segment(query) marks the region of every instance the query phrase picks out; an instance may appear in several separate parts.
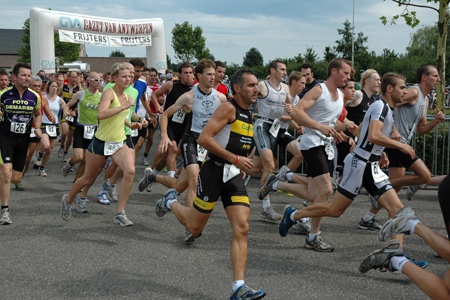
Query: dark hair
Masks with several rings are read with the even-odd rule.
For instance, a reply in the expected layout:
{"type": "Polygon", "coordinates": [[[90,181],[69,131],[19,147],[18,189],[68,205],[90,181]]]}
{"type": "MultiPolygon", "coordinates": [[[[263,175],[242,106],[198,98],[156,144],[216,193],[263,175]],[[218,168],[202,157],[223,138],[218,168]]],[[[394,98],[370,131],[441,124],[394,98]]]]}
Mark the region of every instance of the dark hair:
{"type": "Polygon", "coordinates": [[[255,75],[254,71],[250,69],[244,68],[237,70],[232,76],[230,81],[230,85],[231,89],[233,95],[237,94],[236,93],[234,89],[234,85],[236,84],[240,87],[242,88],[243,87],[244,77],[245,74],[250,74],[255,75]]]}
{"type": "Polygon", "coordinates": [[[56,80],[50,79],[52,80],[49,80],[45,89],[48,94],[49,92],[49,88],[53,82],[57,83],[56,80]]]}
{"type": "Polygon", "coordinates": [[[157,72],[156,68],[152,67],[150,68],[149,69],[150,74],[151,72],[155,72],[157,76],[158,74],[158,70],[157,72]]]}
{"type": "Polygon", "coordinates": [[[416,78],[418,83],[421,83],[422,79],[422,75],[424,75],[429,76],[431,72],[431,68],[436,68],[435,66],[431,65],[423,65],[421,66],[420,66],[417,72],[416,78]]]}
{"type": "Polygon", "coordinates": [[[22,62],[21,62],[19,63],[18,63],[13,67],[12,74],[16,75],[17,76],[18,76],[20,68],[23,68],[31,70],[31,68],[30,64],[22,62]]]}
{"type": "Polygon", "coordinates": [[[277,70],[278,64],[279,63],[284,64],[284,62],[280,60],[274,60],[270,62],[268,68],[268,73],[270,76],[270,69],[272,69],[272,68],[276,70],[277,70]]]}
{"type": "Polygon", "coordinates": [[[135,67],[145,67],[145,63],[139,58],[134,58],[129,61],[130,65],[131,64],[135,67]]]}
{"type": "Polygon", "coordinates": [[[192,64],[190,62],[186,61],[181,63],[177,66],[177,72],[181,74],[183,69],[186,68],[192,68],[190,69],[194,70],[194,68],[192,64]]]}
{"type": "Polygon", "coordinates": [[[387,88],[390,84],[394,89],[398,83],[399,80],[403,80],[404,81],[406,80],[405,76],[397,73],[389,72],[384,75],[381,80],[381,91],[383,95],[386,93],[387,88]]]}
{"type": "Polygon", "coordinates": [[[309,69],[307,68],[311,69],[311,73],[313,73],[313,69],[312,65],[306,63],[304,64],[301,66],[300,65],[300,70],[303,69],[309,69]]]}
{"type": "Polygon", "coordinates": [[[9,76],[8,72],[4,69],[0,69],[0,75],[4,75],[9,76]]]}
{"type": "Polygon", "coordinates": [[[226,68],[226,64],[224,62],[217,60],[218,61],[214,61],[215,66],[217,66],[214,68],[221,67],[226,68]]]}
{"type": "Polygon", "coordinates": [[[146,72],[151,70],[147,67],[144,67],[143,72],[146,72]]]}
{"type": "Polygon", "coordinates": [[[330,77],[332,69],[336,69],[339,70],[342,66],[342,65],[346,64],[351,67],[352,67],[352,65],[351,61],[341,58],[335,58],[337,59],[333,59],[329,64],[327,68],[327,77],[330,77]]]}
{"type": "Polygon", "coordinates": [[[204,70],[204,69],[211,68],[215,69],[216,66],[215,65],[213,61],[209,59],[201,59],[197,64],[195,68],[195,73],[198,81],[197,73],[198,74],[202,74],[204,70]]]}

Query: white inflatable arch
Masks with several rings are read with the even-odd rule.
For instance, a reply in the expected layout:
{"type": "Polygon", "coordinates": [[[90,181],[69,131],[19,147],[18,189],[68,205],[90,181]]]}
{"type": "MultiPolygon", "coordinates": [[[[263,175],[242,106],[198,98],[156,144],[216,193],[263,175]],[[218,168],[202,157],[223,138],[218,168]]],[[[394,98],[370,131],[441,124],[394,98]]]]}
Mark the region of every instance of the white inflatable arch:
{"type": "Polygon", "coordinates": [[[30,39],[32,72],[36,73],[41,69],[48,73],[55,72],[55,57],[54,34],[55,30],[59,31],[60,37],[65,34],[66,38],[65,40],[82,44],[90,44],[106,46],[135,46],[146,45],[147,66],[154,67],[160,72],[164,71],[167,67],[164,25],[163,20],[159,18],[147,19],[126,20],[106,18],[48,10],[39,8],[32,8],[30,11],[30,39]]]}

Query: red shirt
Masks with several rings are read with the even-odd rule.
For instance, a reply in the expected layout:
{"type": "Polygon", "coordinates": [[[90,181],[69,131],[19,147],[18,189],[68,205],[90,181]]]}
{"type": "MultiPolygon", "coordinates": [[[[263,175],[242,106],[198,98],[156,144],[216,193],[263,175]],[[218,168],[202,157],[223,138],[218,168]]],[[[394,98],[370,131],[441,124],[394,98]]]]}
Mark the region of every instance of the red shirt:
{"type": "MultiPolygon", "coordinates": [[[[156,110],[155,106],[151,100],[152,99],[148,99],[149,103],[150,101],[150,106],[152,113],[156,114],[157,113],[156,110]]],[[[156,83],[152,86],[148,86],[150,85],[147,86],[154,92],[161,87],[160,86],[160,85],[156,83]]],[[[161,95],[160,98],[164,98],[164,95],[161,95]]]]}
{"type": "Polygon", "coordinates": [[[233,96],[231,92],[226,85],[225,85],[221,83],[219,83],[218,87],[215,89],[219,92],[220,92],[226,96],[227,100],[229,100],[233,98],[233,96]]]}
{"type": "Polygon", "coordinates": [[[342,122],[344,122],[345,119],[347,114],[347,111],[345,107],[344,106],[341,114],[338,120],[342,122]]]}

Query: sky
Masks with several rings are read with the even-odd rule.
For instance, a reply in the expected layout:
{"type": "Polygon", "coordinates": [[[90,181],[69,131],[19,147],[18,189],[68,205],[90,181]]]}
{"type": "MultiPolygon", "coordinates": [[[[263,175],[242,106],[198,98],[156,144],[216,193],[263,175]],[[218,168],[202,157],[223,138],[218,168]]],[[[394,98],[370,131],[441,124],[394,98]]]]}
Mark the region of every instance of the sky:
{"type": "MultiPolygon", "coordinates": [[[[9,0],[1,0],[9,3],[2,8],[2,16],[0,20],[0,28],[21,29],[25,20],[29,15],[30,8],[36,7],[93,16],[124,19],[160,18],[164,20],[167,52],[172,62],[177,62],[171,45],[172,31],[176,23],[180,24],[187,21],[194,26],[200,26],[206,39],[206,45],[217,60],[242,64],[245,53],[254,46],[260,51],[266,63],[276,58],[291,58],[305,52],[307,47],[312,47],[322,60],[325,47],[336,45],[335,41],[340,39],[337,29],[342,28],[346,18],[352,23],[353,0],[314,0],[310,1],[298,0],[250,0],[238,1],[234,0],[224,1],[198,0],[194,1],[166,0],[134,0],[130,2],[113,0],[105,1],[56,1],[22,0],[17,2],[9,0]]],[[[410,40],[410,34],[418,29],[412,29],[402,20],[398,20],[396,25],[381,25],[380,16],[386,16],[389,20],[392,15],[400,14],[404,10],[390,0],[355,0],[355,34],[362,31],[368,38],[368,50],[380,54],[385,47],[400,53],[405,53],[410,40]]],[[[410,10],[417,10],[417,16],[421,21],[419,26],[436,24],[439,16],[435,10],[411,7],[410,10]]],[[[87,55],[91,57],[107,57],[115,48],[86,45],[87,55]]],[[[145,57],[145,47],[118,47],[128,57],[145,57]]],[[[413,0],[414,3],[428,5],[425,0],[413,0]]]]}

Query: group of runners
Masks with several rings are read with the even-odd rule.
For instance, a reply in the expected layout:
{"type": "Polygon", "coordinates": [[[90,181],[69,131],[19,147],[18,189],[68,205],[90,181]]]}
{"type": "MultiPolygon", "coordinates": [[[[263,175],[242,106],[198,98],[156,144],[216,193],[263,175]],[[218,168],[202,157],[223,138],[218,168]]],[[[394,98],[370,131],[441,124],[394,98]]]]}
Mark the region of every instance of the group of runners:
{"type": "Polygon", "coordinates": [[[58,96],[58,82],[50,79],[43,93],[41,78],[32,76],[29,64],[19,63],[12,70],[14,86],[1,90],[0,155],[0,172],[1,224],[12,224],[8,203],[11,182],[20,190],[24,188],[21,180],[35,155],[34,164],[41,176],[47,176],[45,169],[59,134],[62,140],[58,156],[66,161],[61,173],[67,177],[78,163],[71,191],[62,197],[60,213],[63,220],[69,221],[74,201],[79,214],[87,212],[87,195],[96,178],[106,169],[96,201],[103,205],[117,200],[117,209],[112,222],[124,226],[134,225],[125,212],[135,175],[135,160],[146,139],[143,165],[150,164],[148,156],[155,131],[159,126],[161,137],[158,152],[137,185],[139,191],[152,191],[152,184],[159,183],[169,188],[156,204],[156,213],[159,218],[171,211],[186,230],[185,243],[192,243],[200,237],[216,203],[220,197],[233,231],[230,252],[233,269],[233,283],[230,299],[262,299],[265,295],[264,290],[250,288],[244,281],[249,226],[250,204],[244,177],[262,172],[258,197],[262,202],[260,215],[264,220],[278,224],[280,236],[286,236],[289,231],[305,235],[305,248],[323,252],[333,251],[334,247],[323,240],[320,228],[322,217],[339,217],[364,187],[370,194],[369,210],[358,223],[359,228],[366,230],[380,230],[379,240],[392,240],[363,260],[360,269],[362,273],[375,269],[403,272],[431,297],[450,294],[448,283],[424,270],[428,263],[410,260],[403,251],[403,234],[413,232],[422,237],[439,255],[450,261],[450,242],[421,223],[412,209],[403,205],[397,193],[404,186],[408,186],[408,200],[425,184],[440,185],[439,198],[447,230],[449,231],[448,176],[431,178],[431,173],[409,144],[414,134],[426,134],[446,118],[438,109],[432,122],[427,123],[428,93],[435,88],[440,79],[435,66],[422,66],[417,73],[417,85],[407,89],[404,76],[394,73],[380,75],[374,70],[367,70],[361,76],[361,90],[357,91],[351,62],[340,58],[332,60],[327,69],[327,80],[321,84],[314,78],[313,67],[307,64],[290,74],[285,84],[286,66],[282,61],[274,60],[268,65],[268,79],[259,81],[251,69],[240,69],[230,78],[230,89],[222,83],[226,67],[221,61],[200,60],[195,67],[186,61],[178,65],[179,81],[168,80],[160,86],[156,83],[157,69],[149,68],[139,59],[113,65],[110,74],[111,82],[102,87],[103,78],[98,72],[90,72],[86,79],[86,88],[79,89],[75,77],[62,87],[62,97],[58,96]],[[278,190],[293,194],[307,202],[306,208],[296,210],[288,204],[282,213],[275,212],[270,201],[270,193],[278,190]],[[288,164],[278,169],[274,151],[277,144],[293,155],[288,164]],[[389,219],[383,226],[374,218],[382,207],[388,212],[389,219]],[[304,176],[295,173],[304,159],[308,174],[304,176]],[[339,174],[338,185],[332,201],[334,170],[339,174]],[[186,190],[184,205],[178,202],[178,196],[186,190]],[[390,178],[380,169],[389,165],[390,178]],[[177,159],[180,154],[184,163],[177,168],[177,159]],[[68,157],[69,147],[73,146],[73,155],[68,157]],[[405,175],[406,168],[413,171],[413,175],[405,175]],[[294,128],[295,136],[289,133],[288,127],[294,128]],[[116,193],[116,184],[120,179],[120,190],[116,193]],[[257,105],[257,113],[252,112],[252,105],[257,105]],[[161,172],[167,167],[167,176],[161,172]]]}

